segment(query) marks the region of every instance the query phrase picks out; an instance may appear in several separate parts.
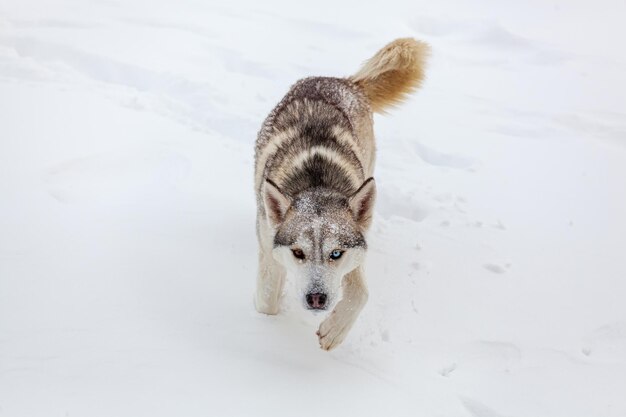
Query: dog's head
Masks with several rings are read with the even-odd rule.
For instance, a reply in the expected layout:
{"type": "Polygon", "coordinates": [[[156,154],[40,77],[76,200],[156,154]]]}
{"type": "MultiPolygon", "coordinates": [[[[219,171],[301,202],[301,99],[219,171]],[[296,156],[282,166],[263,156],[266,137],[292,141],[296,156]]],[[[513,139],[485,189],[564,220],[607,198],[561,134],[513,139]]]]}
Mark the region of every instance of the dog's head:
{"type": "Polygon", "coordinates": [[[314,310],[324,310],[330,308],[336,302],[343,276],[359,266],[363,261],[367,245],[364,235],[370,224],[375,196],[375,183],[373,178],[368,178],[354,194],[348,197],[338,192],[324,188],[314,188],[303,192],[292,198],[282,193],[276,185],[269,181],[264,184],[263,195],[267,220],[274,233],[273,257],[287,269],[289,274],[294,277],[305,307],[314,310]]]}

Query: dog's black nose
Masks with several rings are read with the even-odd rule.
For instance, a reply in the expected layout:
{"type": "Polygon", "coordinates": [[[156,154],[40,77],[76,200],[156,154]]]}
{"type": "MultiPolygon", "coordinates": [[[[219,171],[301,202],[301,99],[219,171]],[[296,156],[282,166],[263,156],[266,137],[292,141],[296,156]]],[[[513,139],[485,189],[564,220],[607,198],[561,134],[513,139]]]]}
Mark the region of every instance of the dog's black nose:
{"type": "Polygon", "coordinates": [[[306,300],[309,307],[309,308],[314,309],[324,309],[326,305],[327,297],[327,295],[322,293],[311,293],[306,295],[306,300]]]}

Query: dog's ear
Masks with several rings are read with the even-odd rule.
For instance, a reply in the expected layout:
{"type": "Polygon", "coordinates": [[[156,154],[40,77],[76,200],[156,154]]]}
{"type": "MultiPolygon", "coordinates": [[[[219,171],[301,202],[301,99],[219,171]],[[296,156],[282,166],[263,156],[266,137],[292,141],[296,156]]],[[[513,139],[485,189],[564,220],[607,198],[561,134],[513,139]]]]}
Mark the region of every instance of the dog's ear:
{"type": "Polygon", "coordinates": [[[371,177],[364,181],[364,182],[360,187],[349,199],[349,205],[357,222],[361,228],[366,229],[368,228],[372,220],[373,208],[376,195],[376,190],[374,178],[371,177]]]}
{"type": "Polygon", "coordinates": [[[276,185],[271,180],[266,180],[263,189],[263,195],[266,213],[271,225],[276,226],[283,222],[286,213],[291,204],[290,199],[282,193],[276,185]]]}

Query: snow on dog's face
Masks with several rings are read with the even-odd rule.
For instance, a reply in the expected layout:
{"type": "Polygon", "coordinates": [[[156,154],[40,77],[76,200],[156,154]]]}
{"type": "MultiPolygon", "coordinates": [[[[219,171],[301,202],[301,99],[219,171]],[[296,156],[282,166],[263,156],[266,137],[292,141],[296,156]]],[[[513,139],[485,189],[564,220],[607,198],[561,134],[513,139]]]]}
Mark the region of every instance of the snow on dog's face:
{"type": "Polygon", "coordinates": [[[295,278],[297,287],[305,307],[312,310],[323,310],[331,308],[338,298],[342,277],[359,266],[364,260],[366,248],[364,234],[370,223],[375,192],[374,179],[368,179],[354,195],[348,198],[332,190],[321,188],[315,188],[301,193],[292,200],[285,196],[270,182],[266,182],[264,194],[266,211],[269,222],[275,231],[273,257],[287,269],[289,275],[295,278]]]}

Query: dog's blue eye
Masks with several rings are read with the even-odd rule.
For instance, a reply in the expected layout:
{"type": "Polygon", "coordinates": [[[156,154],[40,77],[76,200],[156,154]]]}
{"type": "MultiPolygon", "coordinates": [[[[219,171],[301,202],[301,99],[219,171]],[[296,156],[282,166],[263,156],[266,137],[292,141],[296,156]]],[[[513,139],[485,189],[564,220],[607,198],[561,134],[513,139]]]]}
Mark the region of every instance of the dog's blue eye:
{"type": "Polygon", "coordinates": [[[339,259],[342,256],[343,252],[344,251],[338,250],[333,250],[330,255],[330,258],[333,260],[339,259]]]}

